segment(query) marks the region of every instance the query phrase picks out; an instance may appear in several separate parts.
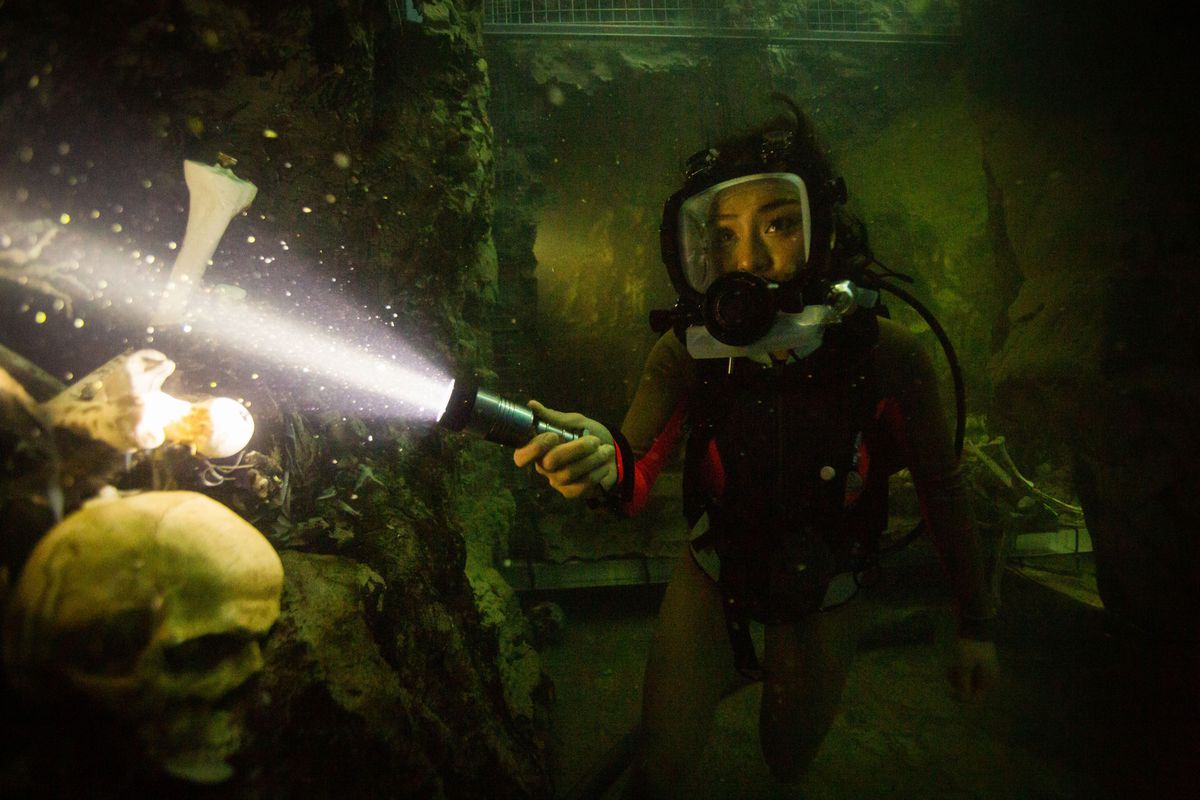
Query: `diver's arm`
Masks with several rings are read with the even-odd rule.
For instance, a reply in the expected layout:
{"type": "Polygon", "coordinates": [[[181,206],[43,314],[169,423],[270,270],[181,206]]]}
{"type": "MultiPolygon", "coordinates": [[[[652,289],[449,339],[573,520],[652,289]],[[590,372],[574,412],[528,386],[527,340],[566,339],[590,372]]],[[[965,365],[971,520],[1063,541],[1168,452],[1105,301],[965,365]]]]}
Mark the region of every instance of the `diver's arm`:
{"type": "Polygon", "coordinates": [[[618,493],[615,498],[618,510],[628,515],[634,515],[642,509],[661,470],[681,439],[686,411],[686,398],[695,377],[694,365],[684,346],[672,332],[667,332],[656,342],[649,355],[633,400],[621,427],[621,436],[617,438],[619,474],[618,493]]]}
{"type": "Polygon", "coordinates": [[[620,431],[613,431],[601,423],[578,414],[554,411],[533,400],[530,404],[538,418],[559,427],[586,432],[578,439],[565,443],[554,433],[541,433],[514,453],[514,461],[519,468],[532,463],[556,491],[568,498],[602,496],[617,509],[627,514],[633,514],[640,510],[663,464],[676,445],[682,428],[681,399],[694,372],[689,356],[673,334],[667,334],[652,350],[633,402],[620,431]]]}
{"type": "Polygon", "coordinates": [[[884,320],[881,324],[879,371],[884,395],[896,398],[885,410],[886,420],[901,444],[905,465],[910,469],[918,495],[926,528],[938,550],[958,603],[960,636],[968,639],[985,640],[993,638],[999,602],[985,571],[982,547],[975,527],[965,475],[954,449],[952,435],[945,416],[932,363],[914,336],[894,323],[884,320]]]}

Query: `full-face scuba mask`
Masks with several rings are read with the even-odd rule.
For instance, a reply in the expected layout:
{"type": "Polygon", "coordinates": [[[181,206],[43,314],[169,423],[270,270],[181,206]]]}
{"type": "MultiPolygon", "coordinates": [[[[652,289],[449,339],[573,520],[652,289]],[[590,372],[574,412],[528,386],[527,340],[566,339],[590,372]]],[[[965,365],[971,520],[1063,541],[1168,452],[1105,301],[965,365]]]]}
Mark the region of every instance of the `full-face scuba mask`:
{"type": "Polygon", "coordinates": [[[845,319],[859,307],[873,307],[879,295],[846,281],[832,282],[828,276],[834,229],[833,206],[845,200],[845,184],[811,157],[811,147],[802,147],[800,126],[794,131],[771,131],[763,135],[754,158],[724,164],[718,150],[704,150],[689,159],[684,186],[666,202],[660,234],[663,259],[679,297],[673,310],[651,312],[651,326],[661,332],[673,327],[684,334],[689,353],[698,359],[761,355],[784,350],[802,358],[820,347],[825,327],[845,319]],[[791,262],[781,266],[772,259],[791,262]]]}

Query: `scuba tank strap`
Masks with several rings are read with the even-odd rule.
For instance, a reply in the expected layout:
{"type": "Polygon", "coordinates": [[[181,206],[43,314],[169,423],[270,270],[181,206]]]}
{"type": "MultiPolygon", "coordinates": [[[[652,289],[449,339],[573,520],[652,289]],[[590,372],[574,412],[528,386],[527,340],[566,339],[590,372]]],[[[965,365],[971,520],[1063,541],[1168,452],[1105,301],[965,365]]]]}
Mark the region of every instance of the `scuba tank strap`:
{"type": "Polygon", "coordinates": [[[716,550],[718,534],[709,522],[706,511],[693,527],[693,535],[689,545],[690,556],[717,588],[720,593],[723,616],[737,671],[751,681],[761,680],[762,671],[750,633],[750,616],[743,603],[721,582],[721,562],[716,550]]]}
{"type": "Polygon", "coordinates": [[[763,677],[763,671],[750,632],[750,619],[746,610],[737,599],[723,590],[722,595],[724,616],[728,635],[733,652],[735,663],[735,667],[740,674],[751,681],[760,681],[763,677]]]}

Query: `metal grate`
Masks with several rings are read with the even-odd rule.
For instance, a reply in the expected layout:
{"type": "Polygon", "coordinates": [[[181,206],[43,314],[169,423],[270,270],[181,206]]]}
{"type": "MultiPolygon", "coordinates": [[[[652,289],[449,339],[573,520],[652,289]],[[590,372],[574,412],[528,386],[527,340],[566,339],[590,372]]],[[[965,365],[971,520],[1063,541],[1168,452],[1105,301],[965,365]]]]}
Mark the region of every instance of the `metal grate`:
{"type": "Polygon", "coordinates": [[[945,41],[957,38],[962,30],[957,0],[934,0],[918,4],[907,0],[484,0],[484,31],[490,33],[537,35],[583,35],[748,38],[778,40],[945,41]]]}

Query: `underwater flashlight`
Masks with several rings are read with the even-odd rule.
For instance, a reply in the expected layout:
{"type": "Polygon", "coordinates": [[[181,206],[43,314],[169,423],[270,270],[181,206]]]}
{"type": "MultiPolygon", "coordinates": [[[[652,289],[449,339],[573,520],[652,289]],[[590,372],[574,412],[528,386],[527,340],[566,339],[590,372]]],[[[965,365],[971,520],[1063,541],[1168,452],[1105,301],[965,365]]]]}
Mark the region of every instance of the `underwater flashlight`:
{"type": "Polygon", "coordinates": [[[484,390],[469,382],[455,381],[446,409],[439,420],[439,424],[452,431],[466,431],[482,437],[490,441],[516,448],[524,445],[536,435],[549,432],[557,434],[565,442],[579,438],[583,433],[559,428],[537,418],[531,409],[514,403],[484,390]]]}

